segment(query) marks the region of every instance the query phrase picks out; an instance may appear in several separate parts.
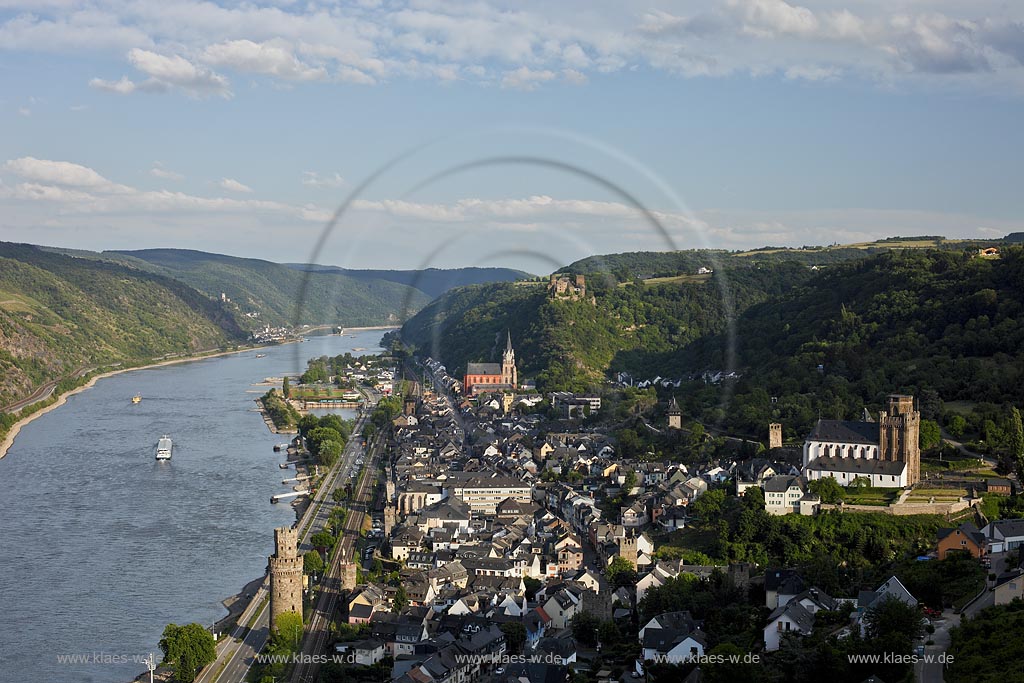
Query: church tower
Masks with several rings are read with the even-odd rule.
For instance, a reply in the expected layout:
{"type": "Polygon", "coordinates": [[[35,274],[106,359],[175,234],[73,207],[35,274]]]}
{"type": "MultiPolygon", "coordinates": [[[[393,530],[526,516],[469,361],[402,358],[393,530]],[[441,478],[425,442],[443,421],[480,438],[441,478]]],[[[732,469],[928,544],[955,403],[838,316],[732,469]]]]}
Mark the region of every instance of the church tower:
{"type": "Polygon", "coordinates": [[[518,387],[518,377],[514,353],[509,330],[507,338],[507,345],[502,357],[501,372],[502,372],[501,383],[511,386],[514,389],[518,387]]]}
{"type": "Polygon", "coordinates": [[[674,395],[667,410],[668,422],[668,429],[681,429],[682,419],[682,412],[678,405],[678,404],[674,395]]]}
{"type": "Polygon", "coordinates": [[[275,528],[275,555],[269,557],[271,594],[270,605],[271,611],[270,618],[271,622],[270,627],[272,632],[277,626],[277,617],[286,612],[296,612],[301,616],[303,612],[302,599],[302,585],[303,559],[297,552],[298,533],[296,529],[288,527],[275,528]]]}
{"type": "Polygon", "coordinates": [[[907,463],[907,484],[916,484],[920,479],[920,452],[919,439],[920,413],[915,409],[913,396],[891,395],[888,399],[888,410],[880,413],[879,426],[879,456],[881,460],[903,462],[907,463]]]}

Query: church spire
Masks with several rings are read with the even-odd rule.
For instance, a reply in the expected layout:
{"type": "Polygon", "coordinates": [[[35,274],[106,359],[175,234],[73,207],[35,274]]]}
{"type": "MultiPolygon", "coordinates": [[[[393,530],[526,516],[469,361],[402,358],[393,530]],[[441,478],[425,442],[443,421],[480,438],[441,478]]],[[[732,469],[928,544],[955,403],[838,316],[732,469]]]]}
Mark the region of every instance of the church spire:
{"type": "Polygon", "coordinates": [[[511,339],[510,330],[507,330],[507,340],[506,353],[512,353],[513,351],[511,339]]]}

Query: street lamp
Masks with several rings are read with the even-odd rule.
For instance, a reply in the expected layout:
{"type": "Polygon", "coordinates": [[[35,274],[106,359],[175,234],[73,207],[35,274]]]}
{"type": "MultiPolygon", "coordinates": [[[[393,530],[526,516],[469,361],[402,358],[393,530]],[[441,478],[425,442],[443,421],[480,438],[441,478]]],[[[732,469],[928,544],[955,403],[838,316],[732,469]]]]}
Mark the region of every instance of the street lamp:
{"type": "Polygon", "coordinates": [[[150,683],[153,683],[153,675],[156,668],[155,661],[155,657],[153,653],[150,653],[149,657],[143,661],[147,666],[149,673],[149,677],[150,683]]]}

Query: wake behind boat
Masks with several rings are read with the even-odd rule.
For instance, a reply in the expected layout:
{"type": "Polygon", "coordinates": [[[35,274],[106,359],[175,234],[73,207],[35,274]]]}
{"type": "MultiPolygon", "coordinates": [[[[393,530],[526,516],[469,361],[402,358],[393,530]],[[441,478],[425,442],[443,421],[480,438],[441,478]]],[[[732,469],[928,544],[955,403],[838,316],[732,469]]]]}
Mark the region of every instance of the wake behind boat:
{"type": "Polygon", "coordinates": [[[158,442],[156,454],[156,460],[170,460],[173,446],[172,440],[168,435],[163,435],[158,442]]]}

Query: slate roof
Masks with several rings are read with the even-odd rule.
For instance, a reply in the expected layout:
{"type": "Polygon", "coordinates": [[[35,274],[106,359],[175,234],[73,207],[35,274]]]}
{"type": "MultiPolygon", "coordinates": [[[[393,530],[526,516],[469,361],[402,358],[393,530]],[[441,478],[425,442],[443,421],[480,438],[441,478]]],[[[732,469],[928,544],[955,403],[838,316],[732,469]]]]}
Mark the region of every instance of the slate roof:
{"type": "Polygon", "coordinates": [[[901,475],[906,467],[907,463],[900,461],[887,461],[875,459],[839,457],[831,456],[823,456],[811,461],[807,464],[806,469],[824,472],[847,472],[859,475],[888,475],[897,476],[901,475]]]}
{"type": "Polygon", "coordinates": [[[501,375],[501,364],[497,363],[468,363],[466,373],[468,375],[501,375]]]}
{"type": "Polygon", "coordinates": [[[805,608],[799,602],[791,601],[785,605],[776,608],[769,617],[768,623],[771,624],[781,617],[786,616],[796,625],[798,632],[804,635],[808,635],[812,632],[814,621],[814,615],[805,608]]]}
{"type": "Polygon", "coordinates": [[[877,445],[879,441],[879,423],[871,422],[828,420],[818,420],[814,429],[808,437],[808,441],[817,441],[835,443],[856,443],[877,445]]]}
{"type": "Polygon", "coordinates": [[[937,539],[940,541],[958,529],[962,534],[973,541],[977,546],[981,547],[985,545],[985,537],[976,526],[971,522],[966,522],[955,528],[942,528],[937,531],[937,539]]]}

